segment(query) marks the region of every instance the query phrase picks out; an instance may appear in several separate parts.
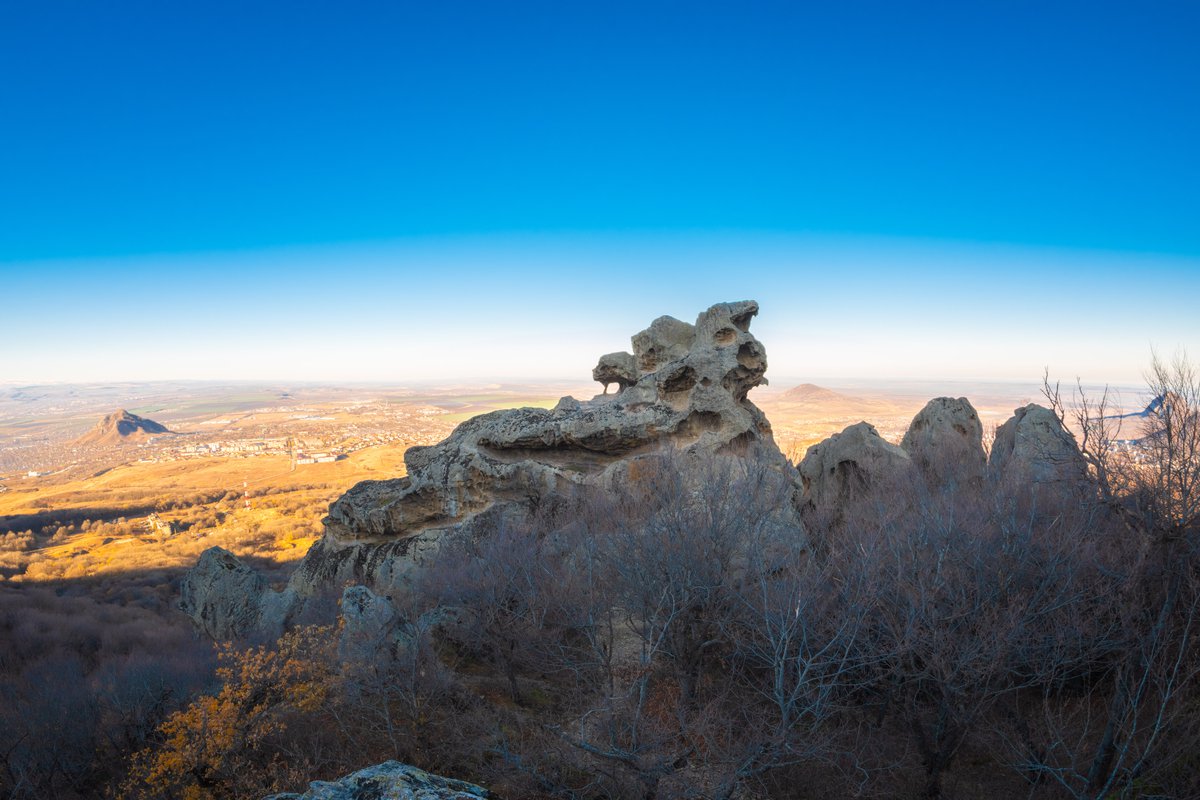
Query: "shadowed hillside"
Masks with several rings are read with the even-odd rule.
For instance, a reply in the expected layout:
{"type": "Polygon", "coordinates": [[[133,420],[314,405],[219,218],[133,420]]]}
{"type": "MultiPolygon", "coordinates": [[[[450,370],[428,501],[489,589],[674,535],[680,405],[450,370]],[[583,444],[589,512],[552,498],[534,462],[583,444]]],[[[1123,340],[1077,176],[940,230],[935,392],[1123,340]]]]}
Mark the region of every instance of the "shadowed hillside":
{"type": "Polygon", "coordinates": [[[173,433],[167,428],[158,422],[132,414],[123,408],[107,415],[91,430],[76,440],[76,444],[96,446],[117,445],[144,441],[150,437],[173,433]]]}

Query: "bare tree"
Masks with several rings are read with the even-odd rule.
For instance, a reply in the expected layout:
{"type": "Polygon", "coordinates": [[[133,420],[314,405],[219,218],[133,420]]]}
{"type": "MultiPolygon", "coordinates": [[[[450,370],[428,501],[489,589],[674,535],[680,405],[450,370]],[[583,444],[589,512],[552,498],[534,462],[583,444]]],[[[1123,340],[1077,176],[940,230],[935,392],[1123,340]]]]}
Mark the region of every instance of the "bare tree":
{"type": "Polygon", "coordinates": [[[637,797],[657,797],[685,773],[717,794],[717,787],[734,785],[722,775],[723,752],[746,731],[730,729],[732,685],[714,676],[734,653],[732,615],[738,612],[748,577],[757,566],[752,552],[763,542],[790,537],[801,545],[800,532],[781,528],[781,511],[790,501],[790,475],[738,458],[705,458],[669,451],[639,461],[635,480],[623,492],[593,497],[579,527],[597,544],[586,553],[596,563],[579,572],[610,580],[613,593],[604,598],[617,613],[616,619],[599,614],[602,635],[590,637],[602,673],[602,692],[592,697],[572,724],[559,727],[560,736],[620,781],[623,776],[638,786],[637,797]]]}
{"type": "MultiPolygon", "coordinates": [[[[1096,481],[1103,504],[1123,523],[1125,534],[1138,551],[1130,561],[1130,577],[1120,596],[1123,641],[1118,655],[1106,665],[1106,712],[1098,719],[1078,709],[1046,714],[1044,757],[1026,759],[1025,767],[1051,776],[1075,797],[1099,798],[1130,790],[1152,768],[1161,773],[1179,755],[1171,731],[1193,729],[1200,657],[1195,643],[1200,607],[1200,375],[1183,353],[1169,363],[1155,355],[1147,379],[1151,400],[1142,416],[1110,415],[1107,391],[1096,401],[1077,385],[1072,403],[1063,400],[1057,387],[1045,382],[1045,392],[1057,413],[1081,433],[1081,450],[1096,481]],[[1135,438],[1119,439],[1132,427],[1135,438]]],[[[1094,706],[1094,691],[1088,696],[1087,710],[1094,706]]]]}

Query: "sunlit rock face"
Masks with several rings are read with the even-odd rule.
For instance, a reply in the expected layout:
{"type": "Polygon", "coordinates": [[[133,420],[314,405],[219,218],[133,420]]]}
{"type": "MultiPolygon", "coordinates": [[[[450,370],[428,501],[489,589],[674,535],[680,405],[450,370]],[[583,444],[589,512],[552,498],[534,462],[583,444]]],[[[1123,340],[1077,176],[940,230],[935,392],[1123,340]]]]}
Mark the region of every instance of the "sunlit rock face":
{"type": "Polygon", "coordinates": [[[905,450],[883,439],[874,426],[864,421],[857,423],[811,447],[798,465],[799,475],[803,489],[802,506],[805,521],[808,526],[825,530],[836,530],[849,523],[855,523],[881,499],[895,505],[901,500],[914,473],[913,461],[905,450]]]}
{"type": "Polygon", "coordinates": [[[1083,489],[1090,485],[1086,464],[1075,439],[1052,410],[1036,404],[1013,410],[1015,415],[997,429],[988,466],[989,475],[995,482],[1011,486],[1030,484],[1045,488],[1072,491],[1083,489]]]}
{"type": "Polygon", "coordinates": [[[618,391],[581,402],[566,397],[553,410],[530,408],[498,411],[476,417],[460,425],[449,438],[434,446],[410,448],[406,455],[407,478],[360,483],[332,505],[326,521],[328,536],[339,542],[392,539],[460,523],[498,504],[564,490],[568,485],[603,480],[613,464],[666,445],[706,453],[750,449],[780,459],[764,415],[746,398],[750,389],[765,382],[766,352],[749,330],[750,321],[759,309],[754,301],[716,305],[701,314],[694,325],[664,316],[633,337],[633,352],[604,355],[593,373],[605,385],[618,384],[618,391]]]}
{"type": "Polygon", "coordinates": [[[336,781],[314,781],[305,793],[285,793],[272,795],[263,800],[485,800],[494,797],[488,790],[469,782],[445,778],[393,760],[357,771],[336,781]]]}
{"type": "MultiPolygon", "coordinates": [[[[524,524],[546,508],[593,494],[625,493],[667,460],[695,485],[720,472],[713,467],[725,463],[753,464],[776,528],[786,535],[803,536],[796,472],[776,446],[766,416],[747,398],[751,389],[766,383],[766,349],[749,331],[759,306],[753,301],[716,304],[700,314],[693,325],[664,315],[632,337],[632,352],[605,354],[592,374],[606,389],[588,401],[565,397],[553,409],[523,408],[493,412],[465,421],[448,438],[435,446],[410,448],[405,455],[407,477],[359,483],[330,506],[324,537],[311,548],[282,593],[271,591],[259,577],[227,553],[205,554],[189,579],[184,606],[201,630],[215,638],[279,629],[302,614],[313,597],[350,585],[366,586],[384,595],[405,584],[436,557],[447,537],[485,535],[497,525],[524,524]]],[[[346,617],[374,617],[369,594],[354,594],[346,617]]]]}
{"type": "MultiPolygon", "coordinates": [[[[631,465],[669,449],[686,459],[747,458],[771,465],[790,486],[795,472],[776,446],[766,416],[746,397],[752,388],[766,383],[767,358],[764,346],[749,331],[759,306],[753,301],[716,304],[700,314],[693,325],[664,315],[632,337],[632,352],[603,355],[592,374],[606,391],[584,402],[564,397],[554,409],[523,408],[489,413],[464,422],[445,441],[431,447],[412,447],[406,454],[407,477],[359,483],[330,506],[324,538],[310,551],[291,584],[302,595],[320,585],[356,583],[379,586],[399,582],[410,569],[432,556],[446,532],[463,531],[521,517],[531,508],[584,489],[619,491],[629,477],[631,465]]],[[[783,512],[798,529],[800,522],[790,508],[783,512]]]]}
{"type": "Polygon", "coordinates": [[[976,490],[982,487],[986,468],[986,456],[982,442],[982,424],[976,410],[966,398],[939,397],[933,399],[914,417],[900,445],[932,488],[940,490],[976,490]]]}

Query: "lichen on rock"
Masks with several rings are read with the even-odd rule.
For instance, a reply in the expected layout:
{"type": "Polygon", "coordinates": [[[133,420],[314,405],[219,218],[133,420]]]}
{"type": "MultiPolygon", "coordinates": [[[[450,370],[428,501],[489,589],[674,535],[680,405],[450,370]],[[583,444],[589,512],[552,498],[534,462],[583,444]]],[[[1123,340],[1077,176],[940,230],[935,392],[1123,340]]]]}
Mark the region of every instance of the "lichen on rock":
{"type": "Polygon", "coordinates": [[[468,782],[442,777],[396,761],[388,761],[365,768],[335,781],[313,781],[305,793],[282,793],[269,796],[263,800],[487,800],[494,797],[487,789],[468,782]]]}

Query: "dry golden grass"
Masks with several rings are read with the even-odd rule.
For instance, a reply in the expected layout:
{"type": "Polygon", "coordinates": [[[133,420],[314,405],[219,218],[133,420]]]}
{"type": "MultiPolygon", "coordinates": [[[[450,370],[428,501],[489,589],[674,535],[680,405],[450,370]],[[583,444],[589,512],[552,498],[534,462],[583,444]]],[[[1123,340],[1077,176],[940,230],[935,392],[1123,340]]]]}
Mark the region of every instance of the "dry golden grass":
{"type": "Polygon", "coordinates": [[[379,446],[358,451],[342,461],[297,466],[293,471],[286,455],[245,458],[221,457],[166,463],[127,464],[88,478],[41,484],[36,491],[11,491],[0,495],[0,521],[9,530],[34,530],[35,537],[0,539],[0,569],[20,581],[46,581],[190,566],[204,549],[217,544],[239,555],[281,565],[300,559],[322,532],[321,520],[331,502],[360,480],[388,478],[404,475],[403,446],[379,446]],[[174,535],[152,529],[147,520],[152,513],[179,526],[174,535]]]}

